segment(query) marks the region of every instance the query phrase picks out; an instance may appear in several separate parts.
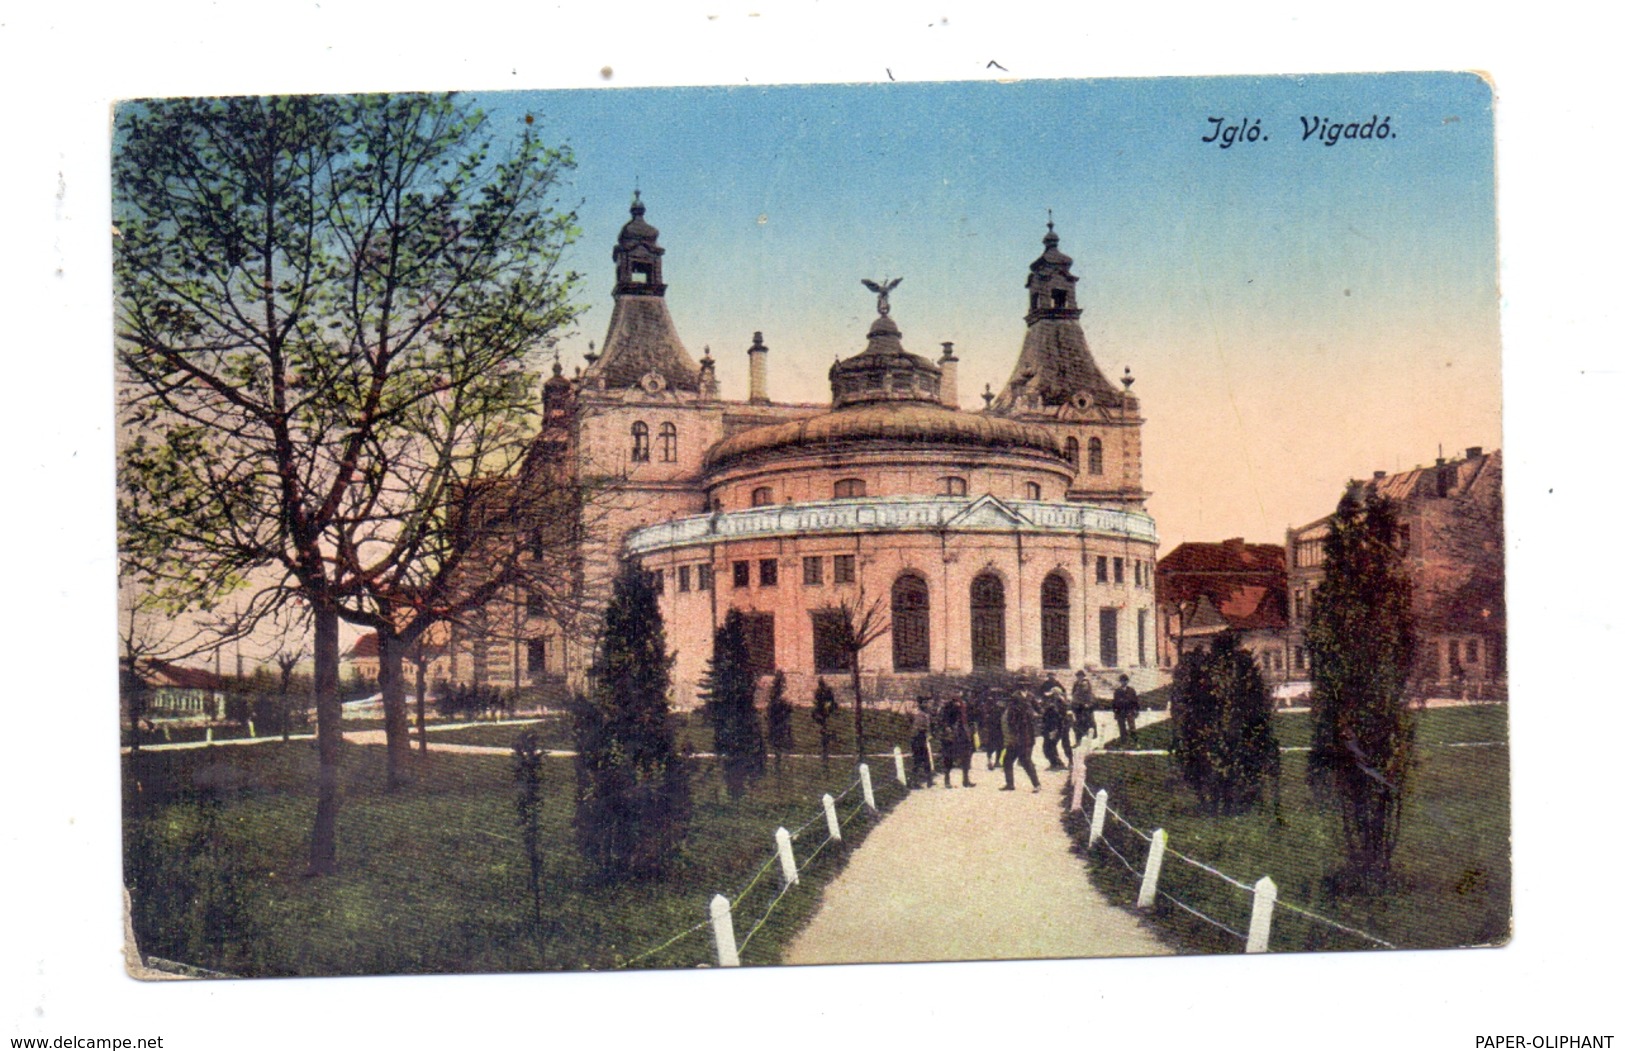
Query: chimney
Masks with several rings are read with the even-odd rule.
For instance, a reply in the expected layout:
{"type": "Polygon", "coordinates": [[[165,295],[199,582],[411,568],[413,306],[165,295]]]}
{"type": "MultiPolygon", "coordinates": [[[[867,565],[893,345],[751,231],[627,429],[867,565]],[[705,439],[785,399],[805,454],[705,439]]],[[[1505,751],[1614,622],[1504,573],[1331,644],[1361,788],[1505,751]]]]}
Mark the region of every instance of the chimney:
{"type": "Polygon", "coordinates": [[[1373,475],[1374,480],[1380,481],[1386,478],[1387,474],[1386,470],[1376,470],[1373,475]]]}
{"type": "Polygon", "coordinates": [[[705,401],[717,401],[720,395],[719,387],[715,372],[715,364],[708,345],[704,349],[704,354],[700,362],[699,392],[700,400],[705,401]]]}
{"type": "Polygon", "coordinates": [[[953,342],[942,342],[943,353],[938,363],[941,371],[940,392],[940,400],[945,406],[955,409],[960,407],[957,386],[957,370],[958,360],[953,354],[953,342]]]}
{"type": "Polygon", "coordinates": [[[769,348],[762,342],[762,334],[759,330],[753,334],[753,343],[748,350],[749,362],[749,402],[753,404],[769,404],[767,389],[766,354],[769,348]]]}
{"type": "Polygon", "coordinates": [[[1475,459],[1480,458],[1483,454],[1483,447],[1468,447],[1466,451],[1466,458],[1471,459],[1475,459]]]}

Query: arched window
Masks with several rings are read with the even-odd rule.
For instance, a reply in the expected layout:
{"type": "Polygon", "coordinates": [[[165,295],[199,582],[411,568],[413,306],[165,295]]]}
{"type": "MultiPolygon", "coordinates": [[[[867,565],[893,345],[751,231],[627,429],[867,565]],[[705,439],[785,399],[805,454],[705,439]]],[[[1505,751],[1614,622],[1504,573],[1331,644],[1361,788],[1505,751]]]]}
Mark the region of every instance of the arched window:
{"type": "Polygon", "coordinates": [[[866,485],[864,479],[854,479],[850,478],[837,481],[834,485],[834,499],[860,498],[866,496],[866,485]]]}
{"type": "Polygon", "coordinates": [[[1040,598],[1041,610],[1041,637],[1042,663],[1045,668],[1065,668],[1070,665],[1069,654],[1070,615],[1069,602],[1069,587],[1066,579],[1060,572],[1052,572],[1042,581],[1040,598]]]}
{"type": "Polygon", "coordinates": [[[915,574],[905,573],[897,578],[892,587],[891,608],[894,671],[900,672],[929,671],[929,592],[925,581],[915,574]]]}
{"type": "Polygon", "coordinates": [[[1079,463],[1080,446],[1078,440],[1074,437],[1069,436],[1065,442],[1065,456],[1068,462],[1077,467],[1079,463]]]}
{"type": "Polygon", "coordinates": [[[950,476],[940,479],[941,494],[947,496],[964,496],[967,492],[967,484],[964,477],[950,476]]]}
{"type": "Polygon", "coordinates": [[[1005,665],[1005,599],[1002,581],[993,573],[983,573],[973,580],[970,591],[972,668],[992,668],[1003,669],[1005,665]]]}
{"type": "Polygon", "coordinates": [[[635,421],[631,427],[632,443],[631,458],[633,462],[648,462],[650,458],[650,440],[649,429],[646,423],[642,421],[635,421]]]}
{"type": "Polygon", "coordinates": [[[770,505],[774,503],[772,488],[765,486],[754,488],[751,495],[751,506],[756,507],[770,505]]]}
{"type": "Polygon", "coordinates": [[[1042,497],[1042,489],[1038,482],[1027,482],[1024,487],[1025,498],[1029,500],[1040,500],[1042,497]]]}
{"type": "Polygon", "coordinates": [[[1088,470],[1091,475],[1100,475],[1104,474],[1103,455],[1103,446],[1101,440],[1097,437],[1091,437],[1088,442],[1088,470]]]}
{"type": "Polygon", "coordinates": [[[659,433],[662,457],[662,462],[673,463],[677,462],[677,430],[675,424],[669,422],[661,425],[659,433]]]}

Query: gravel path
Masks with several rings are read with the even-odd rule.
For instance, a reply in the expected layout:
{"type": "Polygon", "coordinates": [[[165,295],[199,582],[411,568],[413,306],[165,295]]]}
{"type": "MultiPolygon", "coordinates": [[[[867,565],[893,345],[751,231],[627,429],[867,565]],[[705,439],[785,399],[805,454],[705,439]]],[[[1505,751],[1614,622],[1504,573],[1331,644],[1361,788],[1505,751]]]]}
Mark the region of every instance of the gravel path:
{"type": "Polygon", "coordinates": [[[1163,955],[1170,953],[1130,910],[1112,907],[1087,880],[1088,863],[1073,854],[1059,818],[1065,774],[1040,771],[1041,791],[1034,794],[1018,767],[1016,792],[1001,791],[1002,771],[987,771],[980,755],[972,765],[973,789],[939,787],[911,793],[870,833],[842,873],[826,888],[820,910],[786,952],[785,963],[806,964],[1163,955]]]}

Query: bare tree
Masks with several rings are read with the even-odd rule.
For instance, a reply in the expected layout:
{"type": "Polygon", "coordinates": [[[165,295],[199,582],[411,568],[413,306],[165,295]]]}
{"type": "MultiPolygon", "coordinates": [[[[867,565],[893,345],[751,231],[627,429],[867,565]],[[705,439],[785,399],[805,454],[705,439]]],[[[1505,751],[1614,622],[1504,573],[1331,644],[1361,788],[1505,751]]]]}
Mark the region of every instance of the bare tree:
{"type": "Polygon", "coordinates": [[[843,597],[839,603],[826,606],[819,611],[835,633],[833,644],[837,652],[843,655],[851,674],[854,702],[854,731],[858,761],[862,763],[866,750],[866,741],[860,655],[869,645],[890,632],[891,626],[881,599],[867,600],[864,589],[860,587],[855,597],[843,597]]]}

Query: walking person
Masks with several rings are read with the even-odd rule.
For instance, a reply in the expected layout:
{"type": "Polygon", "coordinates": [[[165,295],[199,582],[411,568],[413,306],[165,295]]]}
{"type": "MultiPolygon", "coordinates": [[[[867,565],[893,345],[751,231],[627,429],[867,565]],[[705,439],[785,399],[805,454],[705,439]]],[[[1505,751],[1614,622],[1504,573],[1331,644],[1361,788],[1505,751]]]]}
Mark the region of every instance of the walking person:
{"type": "Polygon", "coordinates": [[[1042,716],[1045,742],[1045,754],[1052,770],[1064,770],[1069,768],[1072,760],[1072,747],[1068,725],[1066,702],[1066,691],[1052,675],[1048,681],[1054,684],[1047,688],[1044,695],[1042,716]],[[1060,761],[1060,751],[1065,753],[1065,764],[1060,761]]]}
{"type": "Polygon", "coordinates": [[[911,719],[911,764],[909,788],[934,787],[934,777],[929,746],[931,723],[928,698],[922,695],[916,698],[916,710],[911,719]]]}
{"type": "Polygon", "coordinates": [[[1129,742],[1133,742],[1136,732],[1136,720],[1139,709],[1138,693],[1129,684],[1129,677],[1125,674],[1119,676],[1119,684],[1114,692],[1112,702],[1112,711],[1117,723],[1120,738],[1129,742]]]}
{"type": "Polygon", "coordinates": [[[950,698],[942,708],[938,722],[938,735],[945,788],[952,788],[952,772],[957,766],[961,771],[963,788],[976,787],[969,777],[971,759],[974,750],[969,726],[966,703],[960,696],[950,698]]]}
{"type": "Polygon", "coordinates": [[[1014,768],[1019,762],[1032,784],[1032,790],[1036,793],[1040,791],[1040,784],[1031,756],[1036,737],[1033,704],[1030,693],[1022,691],[1010,699],[1004,710],[1002,728],[1005,747],[1003,767],[1005,783],[1001,790],[1014,791],[1014,768]]]}
{"type": "Polygon", "coordinates": [[[986,754],[987,770],[993,771],[1000,762],[1000,755],[1004,747],[1004,735],[1002,726],[1003,706],[996,693],[989,691],[981,700],[981,744],[986,754]]]}
{"type": "Polygon", "coordinates": [[[1092,688],[1085,671],[1080,669],[1077,673],[1071,691],[1072,711],[1074,718],[1076,739],[1074,744],[1081,744],[1084,735],[1097,739],[1098,733],[1094,717],[1095,699],[1092,688]]]}

